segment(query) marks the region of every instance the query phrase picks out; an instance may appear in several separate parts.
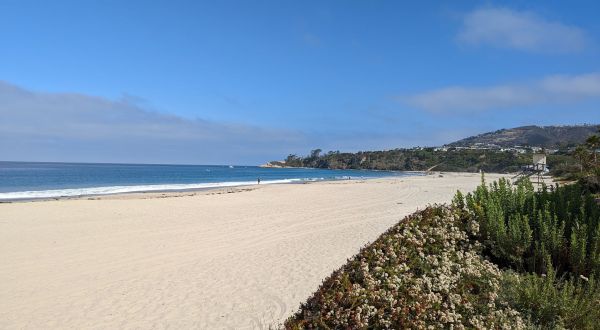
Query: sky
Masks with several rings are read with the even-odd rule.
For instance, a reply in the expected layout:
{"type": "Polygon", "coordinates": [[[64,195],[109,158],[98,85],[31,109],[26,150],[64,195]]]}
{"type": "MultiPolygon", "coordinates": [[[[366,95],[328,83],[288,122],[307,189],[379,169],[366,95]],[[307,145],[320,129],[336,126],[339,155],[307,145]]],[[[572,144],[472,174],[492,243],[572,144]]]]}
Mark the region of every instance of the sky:
{"type": "Polygon", "coordinates": [[[0,160],[193,164],[258,164],[284,158],[290,153],[302,155],[316,148],[345,151],[378,150],[417,146],[435,146],[487,131],[526,125],[600,124],[600,1],[414,1],[184,1],[58,1],[0,0],[0,160]]]}

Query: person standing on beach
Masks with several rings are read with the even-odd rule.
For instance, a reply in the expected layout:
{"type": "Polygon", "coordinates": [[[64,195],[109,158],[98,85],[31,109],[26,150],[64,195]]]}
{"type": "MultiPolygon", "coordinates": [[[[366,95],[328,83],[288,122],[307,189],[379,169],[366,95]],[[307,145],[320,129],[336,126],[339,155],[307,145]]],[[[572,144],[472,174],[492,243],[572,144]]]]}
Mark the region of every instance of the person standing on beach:
{"type": "Polygon", "coordinates": [[[261,181],[260,178],[257,178],[257,184],[260,184],[261,181]]]}

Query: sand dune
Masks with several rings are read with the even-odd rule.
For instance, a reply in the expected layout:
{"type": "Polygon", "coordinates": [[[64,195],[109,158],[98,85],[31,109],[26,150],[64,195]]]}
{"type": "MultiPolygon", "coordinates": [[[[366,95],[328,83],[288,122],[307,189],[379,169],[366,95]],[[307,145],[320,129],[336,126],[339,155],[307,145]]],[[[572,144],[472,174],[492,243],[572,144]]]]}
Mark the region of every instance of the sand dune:
{"type": "Polygon", "coordinates": [[[326,182],[291,185],[276,185],[193,193],[141,194],[85,199],[0,204],[0,329],[80,328],[97,329],[132,328],[162,328],[243,329],[262,328],[281,321],[296,309],[334,269],[339,267],[362,247],[404,216],[429,203],[449,201],[456,190],[470,191],[480,182],[477,174],[438,174],[422,177],[326,182]]]}

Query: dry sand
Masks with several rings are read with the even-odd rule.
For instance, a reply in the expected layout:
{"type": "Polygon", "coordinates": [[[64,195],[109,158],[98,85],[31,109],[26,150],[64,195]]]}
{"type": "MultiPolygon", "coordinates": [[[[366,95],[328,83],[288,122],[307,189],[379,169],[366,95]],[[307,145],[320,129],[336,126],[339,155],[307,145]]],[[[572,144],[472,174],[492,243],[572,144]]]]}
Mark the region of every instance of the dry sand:
{"type": "MultiPolygon", "coordinates": [[[[477,174],[438,174],[420,177],[276,185],[205,192],[113,196],[96,199],[61,200],[0,204],[0,329],[86,328],[91,329],[139,328],[208,329],[233,328],[265,328],[286,318],[320,285],[321,281],[360,249],[406,215],[429,203],[449,201],[456,190],[470,191],[480,182],[477,174]]],[[[493,180],[498,175],[488,175],[493,180]]]]}

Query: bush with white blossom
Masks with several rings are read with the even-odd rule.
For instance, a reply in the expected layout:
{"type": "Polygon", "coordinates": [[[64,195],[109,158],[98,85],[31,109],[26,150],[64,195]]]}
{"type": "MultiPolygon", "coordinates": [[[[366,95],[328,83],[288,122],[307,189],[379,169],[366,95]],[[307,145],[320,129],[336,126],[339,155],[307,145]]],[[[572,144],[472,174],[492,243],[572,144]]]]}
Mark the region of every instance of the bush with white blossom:
{"type": "Polygon", "coordinates": [[[284,325],[289,329],[322,329],[335,328],[350,329],[367,328],[398,329],[402,328],[449,329],[475,328],[482,329],[518,329],[526,327],[521,315],[502,300],[500,293],[502,273],[497,266],[482,257],[480,244],[473,237],[477,236],[478,224],[450,206],[432,206],[413,214],[390,229],[374,242],[363,249],[344,266],[326,279],[318,290],[284,325]]]}

